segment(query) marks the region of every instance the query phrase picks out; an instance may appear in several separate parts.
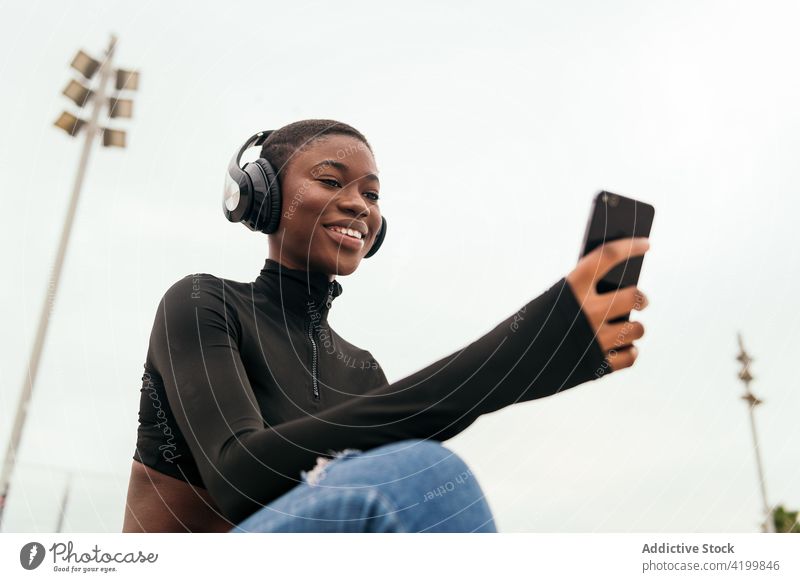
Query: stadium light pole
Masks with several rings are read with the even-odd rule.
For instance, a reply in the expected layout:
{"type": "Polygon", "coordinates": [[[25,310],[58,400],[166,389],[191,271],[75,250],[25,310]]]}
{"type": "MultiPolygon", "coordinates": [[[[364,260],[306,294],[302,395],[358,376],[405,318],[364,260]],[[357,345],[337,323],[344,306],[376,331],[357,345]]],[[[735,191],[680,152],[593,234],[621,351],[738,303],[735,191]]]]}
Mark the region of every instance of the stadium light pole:
{"type": "Polygon", "coordinates": [[[764,472],[763,467],[756,429],[754,411],[755,407],[763,403],[763,401],[757,398],[750,390],[750,384],[754,378],[749,369],[750,364],[753,360],[745,350],[741,333],[737,333],[737,337],[740,351],[736,359],[742,364],[742,368],[739,373],[738,376],[745,386],[745,393],[741,398],[748,403],[749,415],[757,469],[765,516],[765,521],[762,525],[762,531],[766,533],[775,533],[775,526],[771,508],[768,503],[766,489],[764,472]]]}
{"type": "Polygon", "coordinates": [[[65,519],[72,481],[72,472],[67,472],[67,480],[61,501],[56,529],[56,533],[62,533],[65,519]]]}
{"type": "MultiPolygon", "coordinates": [[[[71,196],[41,313],[16,412],[0,475],[0,526],[1,530],[17,456],[50,319],[82,186],[95,138],[102,134],[103,146],[125,147],[125,132],[118,129],[101,127],[99,123],[102,109],[108,107],[108,118],[132,117],[132,100],[120,98],[118,93],[109,98],[108,81],[113,77],[112,61],[118,38],[112,34],[102,62],[97,61],[83,51],[79,51],[70,66],[81,74],[81,79],[71,79],[62,93],[80,108],[92,101],[90,116],[88,122],[67,111],[63,112],[53,125],[73,136],[84,130],[85,137],[71,196]],[[97,81],[93,89],[84,85],[94,77],[97,81]]],[[[134,71],[116,70],[116,91],[137,91],[139,73],[134,71]]]]}

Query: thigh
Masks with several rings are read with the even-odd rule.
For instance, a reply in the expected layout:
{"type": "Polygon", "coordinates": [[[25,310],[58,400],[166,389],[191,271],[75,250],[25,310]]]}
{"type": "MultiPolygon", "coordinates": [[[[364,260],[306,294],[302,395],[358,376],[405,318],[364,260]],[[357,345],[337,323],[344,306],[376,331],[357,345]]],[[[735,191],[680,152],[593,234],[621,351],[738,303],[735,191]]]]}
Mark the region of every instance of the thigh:
{"type": "Polygon", "coordinates": [[[364,454],[361,450],[349,449],[337,454],[336,458],[320,463],[312,470],[301,472],[301,482],[291,490],[259,510],[231,529],[230,533],[261,532],[286,533],[319,532],[390,532],[404,531],[402,525],[394,516],[395,511],[376,487],[367,486],[359,483],[360,479],[351,474],[352,464],[344,463],[364,454]]]}
{"type": "Polygon", "coordinates": [[[240,523],[233,531],[306,532],[336,531],[343,532],[474,532],[496,532],[491,511],[475,476],[461,458],[437,441],[409,439],[374,448],[365,452],[350,449],[310,471],[303,471],[301,484],[240,523]]]}

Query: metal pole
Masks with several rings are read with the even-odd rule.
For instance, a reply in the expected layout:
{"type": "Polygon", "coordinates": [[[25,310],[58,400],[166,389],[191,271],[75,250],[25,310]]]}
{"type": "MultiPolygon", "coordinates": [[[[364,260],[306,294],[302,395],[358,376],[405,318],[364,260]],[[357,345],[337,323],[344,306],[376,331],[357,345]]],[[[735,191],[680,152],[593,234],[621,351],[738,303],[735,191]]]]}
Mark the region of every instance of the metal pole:
{"type": "Polygon", "coordinates": [[[742,363],[743,367],[739,374],[739,378],[744,382],[746,394],[742,397],[748,404],[751,432],[754,446],[759,482],[764,510],[766,518],[763,527],[763,531],[767,533],[775,533],[775,526],[771,509],[768,502],[767,497],[764,473],[759,444],[756,431],[754,410],[756,406],[760,405],[762,401],[753,395],[750,389],[750,382],[754,379],[749,370],[749,365],[753,360],[745,350],[741,333],[737,334],[740,351],[737,359],[742,363]]]}
{"type": "Polygon", "coordinates": [[[62,532],[63,524],[66,512],[70,490],[72,477],[72,473],[67,473],[67,481],[61,503],[57,525],[55,530],[58,534],[62,532]]]}
{"type": "Polygon", "coordinates": [[[112,34],[105,57],[99,71],[99,84],[93,98],[93,107],[91,117],[85,128],[86,132],[84,144],[65,221],[63,225],[57,253],[48,286],[48,290],[43,303],[39,322],[27,370],[27,374],[24,379],[13,426],[0,475],[0,531],[2,528],[3,516],[10,488],[11,479],[32,393],[36,378],[41,355],[58,286],[73,222],[93,143],[98,131],[98,123],[101,110],[106,100],[106,86],[112,70],[112,59],[117,40],[112,34]]]}
{"type": "Polygon", "coordinates": [[[767,500],[767,496],[764,473],[755,424],[754,410],[755,406],[749,406],[751,429],[755,452],[759,480],[764,510],[766,517],[766,525],[765,529],[766,533],[774,533],[774,522],[771,510],[767,500]]]}

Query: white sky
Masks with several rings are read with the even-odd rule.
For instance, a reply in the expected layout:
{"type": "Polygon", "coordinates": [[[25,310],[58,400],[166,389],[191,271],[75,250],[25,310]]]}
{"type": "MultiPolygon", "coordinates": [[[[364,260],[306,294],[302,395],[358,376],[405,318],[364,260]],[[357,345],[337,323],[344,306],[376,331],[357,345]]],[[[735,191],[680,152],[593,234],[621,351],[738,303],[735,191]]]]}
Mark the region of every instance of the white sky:
{"type": "Polygon", "coordinates": [[[332,118],[355,125],[372,142],[381,176],[382,211],[391,225],[384,247],[352,276],[339,279],[345,289],[331,313],[331,324],[343,337],[371,350],[394,381],[473,341],[573,268],[592,196],[602,188],[654,203],[657,214],[641,284],[652,305],[638,316],[648,329],[635,367],[547,399],[517,405],[484,417],[447,444],[474,468],[502,531],[635,532],[758,532],[761,506],[746,406],[739,396],[736,330],[741,330],[754,359],[754,392],[766,402],[756,411],[770,502],[800,509],[800,397],[796,369],[800,263],[794,243],[800,205],[800,99],[798,6],[790,2],[404,2],[392,8],[371,3],[98,2],[0,2],[0,173],[4,332],[0,361],[0,445],[5,449],[81,146],[51,125],[68,101],[59,94],[72,75],[68,64],[79,47],[99,57],[112,31],[120,36],[116,65],[143,71],[132,121],[115,124],[129,131],[128,150],[95,150],[80,203],[7,511],[4,531],[53,532],[68,472],[74,470],[66,531],[120,531],[136,429],[142,366],[157,302],[174,280],[198,271],[244,282],[255,279],[267,254],[266,238],[223,219],[220,192],[228,158],[250,133],[306,118],[332,118]]]}

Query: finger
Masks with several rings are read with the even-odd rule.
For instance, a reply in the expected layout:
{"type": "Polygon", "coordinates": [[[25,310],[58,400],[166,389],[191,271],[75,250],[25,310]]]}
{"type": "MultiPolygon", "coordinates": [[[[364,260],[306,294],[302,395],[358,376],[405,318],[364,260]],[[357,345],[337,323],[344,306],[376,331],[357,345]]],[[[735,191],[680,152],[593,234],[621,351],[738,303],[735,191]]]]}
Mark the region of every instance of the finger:
{"type": "Polygon", "coordinates": [[[636,346],[631,345],[631,346],[618,350],[612,349],[607,353],[606,358],[612,370],[614,371],[626,368],[632,366],[638,356],[638,350],[636,346]]]}
{"type": "Polygon", "coordinates": [[[603,326],[598,334],[598,341],[605,352],[612,349],[620,350],[625,348],[635,341],[643,337],[644,333],[644,328],[643,324],[637,321],[627,321],[614,324],[607,324],[603,326]]]}
{"type": "Polygon", "coordinates": [[[613,320],[634,310],[642,311],[647,305],[648,301],[643,292],[634,286],[630,286],[620,289],[601,294],[598,296],[606,301],[603,317],[606,320],[613,320]]]}
{"type": "Polygon", "coordinates": [[[620,239],[610,242],[605,243],[594,249],[586,256],[593,268],[593,278],[599,279],[609,272],[613,267],[622,262],[627,261],[630,257],[643,256],[650,248],[649,240],[645,237],[630,238],[620,239]]]}

